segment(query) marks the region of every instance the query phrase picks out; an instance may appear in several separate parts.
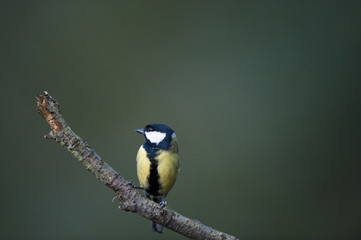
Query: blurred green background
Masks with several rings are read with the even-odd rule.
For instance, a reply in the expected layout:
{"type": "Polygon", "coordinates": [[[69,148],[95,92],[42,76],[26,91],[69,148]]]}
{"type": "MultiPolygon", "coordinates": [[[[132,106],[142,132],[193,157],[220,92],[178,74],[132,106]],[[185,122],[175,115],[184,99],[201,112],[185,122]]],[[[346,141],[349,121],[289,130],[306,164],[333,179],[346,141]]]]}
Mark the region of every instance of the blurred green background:
{"type": "Polygon", "coordinates": [[[185,239],[168,229],[162,236],[152,232],[149,221],[137,215],[117,210],[117,203],[112,203],[113,192],[104,186],[64,149],[54,141],[42,139],[49,129],[35,109],[35,96],[46,90],[59,101],[63,115],[74,131],[95,148],[99,155],[126,178],[136,181],[135,156],[144,139],[133,130],[154,122],[167,123],[177,132],[180,148],[181,170],[176,185],[167,197],[168,206],[186,216],[243,239],[355,239],[361,237],[361,190],[360,186],[361,106],[361,1],[0,1],[1,153],[1,196],[0,239],[185,239]]]}

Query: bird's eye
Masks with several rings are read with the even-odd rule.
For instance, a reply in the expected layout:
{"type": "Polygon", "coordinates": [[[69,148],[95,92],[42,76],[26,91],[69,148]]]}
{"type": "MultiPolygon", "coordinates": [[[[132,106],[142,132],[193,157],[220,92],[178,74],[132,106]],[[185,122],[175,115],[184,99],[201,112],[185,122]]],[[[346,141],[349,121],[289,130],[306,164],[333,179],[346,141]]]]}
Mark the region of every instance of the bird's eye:
{"type": "Polygon", "coordinates": [[[147,127],[149,128],[146,130],[150,131],[154,131],[155,130],[151,127],[147,127]]]}

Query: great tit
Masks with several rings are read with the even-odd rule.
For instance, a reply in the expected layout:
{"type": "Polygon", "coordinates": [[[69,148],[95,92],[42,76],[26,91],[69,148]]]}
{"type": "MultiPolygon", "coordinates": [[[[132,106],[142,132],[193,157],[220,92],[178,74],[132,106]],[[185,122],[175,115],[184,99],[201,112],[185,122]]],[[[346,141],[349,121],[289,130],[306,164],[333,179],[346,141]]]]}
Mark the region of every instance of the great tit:
{"type": "MultiPolygon", "coordinates": [[[[165,204],[166,206],[165,198],[175,183],[179,167],[178,148],[176,135],[171,128],[164,124],[149,124],[143,129],[138,129],[135,131],[145,136],[145,143],[139,148],[136,159],[137,161],[137,173],[140,185],[144,189],[146,197],[155,202],[160,204],[162,208],[165,204]]],[[[163,226],[162,226],[152,221],[152,229],[159,233],[163,233],[163,226]]]]}

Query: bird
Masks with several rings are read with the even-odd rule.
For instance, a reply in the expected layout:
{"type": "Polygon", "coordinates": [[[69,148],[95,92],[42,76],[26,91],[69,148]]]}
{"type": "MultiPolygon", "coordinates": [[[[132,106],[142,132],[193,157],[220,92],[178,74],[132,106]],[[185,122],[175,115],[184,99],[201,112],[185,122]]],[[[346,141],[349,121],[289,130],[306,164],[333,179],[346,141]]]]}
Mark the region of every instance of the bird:
{"type": "MultiPolygon", "coordinates": [[[[145,136],[145,143],[141,145],[137,153],[136,159],[137,165],[137,174],[140,185],[140,187],[144,189],[146,197],[160,205],[162,209],[167,204],[165,198],[175,183],[179,168],[178,147],[176,134],[170,127],[164,124],[156,123],[146,125],[143,129],[137,129],[135,131],[145,136]]],[[[152,228],[154,232],[163,233],[163,226],[152,221],[152,228]]]]}

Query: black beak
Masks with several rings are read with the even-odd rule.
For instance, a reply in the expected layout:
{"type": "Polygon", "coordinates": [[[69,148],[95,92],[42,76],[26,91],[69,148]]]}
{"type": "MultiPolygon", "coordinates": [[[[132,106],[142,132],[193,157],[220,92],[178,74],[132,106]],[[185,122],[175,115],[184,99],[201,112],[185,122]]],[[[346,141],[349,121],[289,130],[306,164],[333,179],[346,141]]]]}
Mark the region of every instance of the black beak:
{"type": "Polygon", "coordinates": [[[139,133],[143,135],[144,135],[144,129],[137,129],[135,130],[138,134],[139,133]]]}

